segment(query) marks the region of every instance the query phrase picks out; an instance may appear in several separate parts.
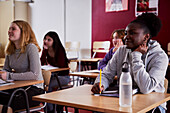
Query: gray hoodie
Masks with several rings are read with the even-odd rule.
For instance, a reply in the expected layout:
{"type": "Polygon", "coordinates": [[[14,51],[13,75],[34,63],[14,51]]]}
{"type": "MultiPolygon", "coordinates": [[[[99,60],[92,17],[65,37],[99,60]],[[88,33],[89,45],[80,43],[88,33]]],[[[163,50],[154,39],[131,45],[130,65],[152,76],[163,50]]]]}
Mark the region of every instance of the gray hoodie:
{"type": "MultiPolygon", "coordinates": [[[[102,84],[104,87],[105,90],[113,80],[114,76],[117,75],[119,79],[122,72],[122,63],[126,61],[127,62],[129,63],[130,67],[130,73],[132,77],[133,83],[133,85],[137,85],[139,88],[141,93],[146,94],[154,91],[164,93],[165,90],[164,85],[164,81],[168,64],[168,56],[160,46],[160,44],[156,41],[150,40],[149,44],[148,45],[148,51],[146,54],[142,55],[142,53],[135,51],[132,52],[131,50],[126,48],[126,45],[119,48],[115,53],[112,58],[109,62],[104,70],[103,69],[102,76],[102,84]]],[[[99,75],[96,79],[95,83],[99,82],[99,75]]],[[[165,108],[166,108],[165,105],[161,105],[165,108]]]]}

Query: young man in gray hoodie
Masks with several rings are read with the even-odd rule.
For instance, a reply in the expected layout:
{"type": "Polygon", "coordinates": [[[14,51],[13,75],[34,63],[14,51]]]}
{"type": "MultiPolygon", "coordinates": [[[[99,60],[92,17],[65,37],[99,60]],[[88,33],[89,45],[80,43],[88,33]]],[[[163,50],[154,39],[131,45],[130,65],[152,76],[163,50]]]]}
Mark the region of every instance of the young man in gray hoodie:
{"type": "MultiPolygon", "coordinates": [[[[157,36],[157,35],[160,30],[161,26],[161,22],[159,18],[155,15],[152,13],[144,13],[128,24],[128,25],[125,30],[125,46],[119,48],[115,53],[105,68],[102,73],[102,86],[100,89],[99,85],[100,77],[98,76],[91,90],[94,93],[98,93],[103,90],[104,90],[109,87],[109,86],[112,82],[115,75],[117,75],[119,79],[122,72],[122,65],[124,62],[128,62],[130,66],[130,73],[132,77],[133,82],[133,86],[137,86],[140,90],[141,93],[146,94],[153,92],[159,92],[164,93],[165,90],[164,85],[164,81],[168,64],[168,57],[157,41],[151,40],[151,38],[157,36]]],[[[165,103],[158,107],[162,113],[166,112],[166,103],[165,103]]]]}

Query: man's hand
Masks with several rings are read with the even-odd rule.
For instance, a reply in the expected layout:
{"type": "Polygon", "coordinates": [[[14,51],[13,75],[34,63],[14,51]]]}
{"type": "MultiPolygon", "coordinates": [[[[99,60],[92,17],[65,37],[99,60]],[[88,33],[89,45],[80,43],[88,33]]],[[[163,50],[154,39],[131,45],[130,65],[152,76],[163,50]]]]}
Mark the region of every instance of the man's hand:
{"type": "Polygon", "coordinates": [[[95,94],[99,94],[101,90],[101,92],[104,90],[104,86],[102,84],[101,89],[99,84],[101,83],[97,82],[99,83],[95,83],[92,88],[91,91],[95,94]]]}

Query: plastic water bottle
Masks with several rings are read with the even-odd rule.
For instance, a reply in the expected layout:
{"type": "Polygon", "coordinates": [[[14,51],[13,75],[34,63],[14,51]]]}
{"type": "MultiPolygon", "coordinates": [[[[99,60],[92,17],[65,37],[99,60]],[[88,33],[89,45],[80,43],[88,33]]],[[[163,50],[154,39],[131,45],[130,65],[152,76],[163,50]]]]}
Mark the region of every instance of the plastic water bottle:
{"type": "Polygon", "coordinates": [[[119,105],[122,107],[130,107],[132,104],[132,80],[131,76],[129,72],[129,66],[127,62],[124,62],[122,66],[122,73],[120,77],[119,88],[119,105]]]}

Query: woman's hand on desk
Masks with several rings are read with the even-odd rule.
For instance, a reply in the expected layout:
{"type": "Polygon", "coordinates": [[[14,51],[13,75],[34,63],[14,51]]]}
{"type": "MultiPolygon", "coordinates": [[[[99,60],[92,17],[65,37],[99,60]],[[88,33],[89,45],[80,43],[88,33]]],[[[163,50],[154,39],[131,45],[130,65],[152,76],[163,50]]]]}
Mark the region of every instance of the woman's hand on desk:
{"type": "Polygon", "coordinates": [[[7,72],[3,71],[0,71],[0,79],[7,80],[7,72]]]}
{"type": "Polygon", "coordinates": [[[92,88],[91,91],[95,94],[99,94],[100,92],[101,90],[101,93],[104,89],[104,88],[103,84],[100,89],[100,83],[98,82],[99,83],[95,83],[92,88]]]}

